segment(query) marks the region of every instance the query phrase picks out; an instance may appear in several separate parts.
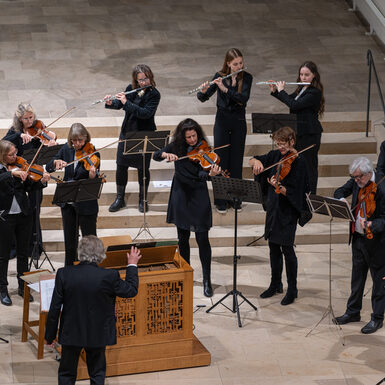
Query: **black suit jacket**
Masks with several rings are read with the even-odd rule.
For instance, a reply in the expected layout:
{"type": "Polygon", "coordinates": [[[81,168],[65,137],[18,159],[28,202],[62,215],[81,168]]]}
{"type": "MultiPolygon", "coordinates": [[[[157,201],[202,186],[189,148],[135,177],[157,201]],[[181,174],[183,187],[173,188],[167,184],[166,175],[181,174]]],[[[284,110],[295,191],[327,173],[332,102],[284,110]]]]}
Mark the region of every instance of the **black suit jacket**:
{"type": "MultiPolygon", "coordinates": [[[[67,143],[61,147],[61,148],[54,158],[49,162],[47,163],[46,168],[47,172],[55,172],[54,160],[61,159],[68,163],[74,161],[75,152],[75,148],[69,147],[67,143]]],[[[83,162],[77,162],[76,168],[73,164],[65,168],[64,181],[87,179],[89,178],[89,173],[84,167],[83,162]]],[[[87,201],[74,203],[80,215],[93,215],[98,213],[98,204],[97,200],[91,200],[87,201]]],[[[95,154],[100,158],[98,153],[95,154]]]]}
{"type": "Polygon", "coordinates": [[[271,95],[283,102],[290,108],[290,113],[297,114],[297,135],[300,136],[308,134],[320,134],[323,130],[318,118],[318,113],[321,101],[321,91],[315,87],[309,86],[300,97],[296,100],[297,93],[287,94],[285,90],[273,92],[271,95]]]}
{"type": "Polygon", "coordinates": [[[94,263],[81,262],[77,265],[67,266],[57,271],[54,291],[47,319],[45,336],[46,342],[51,343],[56,337],[61,307],[62,311],[60,316],[59,339],[59,344],[93,348],[116,344],[116,327],[115,306],[116,296],[127,298],[136,296],[138,288],[138,280],[137,267],[133,266],[127,267],[125,280],[121,279],[118,271],[113,269],[106,269],[99,267],[94,263]]]}
{"type": "MultiPolygon", "coordinates": [[[[368,221],[372,221],[371,231],[373,232],[373,241],[385,242],[385,187],[384,183],[380,183],[382,184],[377,185],[377,191],[375,197],[376,204],[376,208],[372,216],[368,217],[368,221]]],[[[358,196],[360,189],[356,182],[352,178],[334,192],[334,198],[340,199],[345,198],[352,195],[352,199],[351,208],[355,208],[358,202],[358,196]]],[[[352,240],[352,221],[349,228],[349,245],[352,240]]],[[[376,173],[375,176],[375,181],[378,182],[380,178],[380,175],[376,173]]]]}

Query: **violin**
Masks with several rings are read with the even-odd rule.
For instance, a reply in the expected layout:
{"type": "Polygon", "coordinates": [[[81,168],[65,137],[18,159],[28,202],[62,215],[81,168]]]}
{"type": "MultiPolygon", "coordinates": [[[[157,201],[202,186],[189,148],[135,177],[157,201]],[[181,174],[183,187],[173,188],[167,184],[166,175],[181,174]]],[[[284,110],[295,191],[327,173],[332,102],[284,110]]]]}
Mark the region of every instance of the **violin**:
{"type": "Polygon", "coordinates": [[[279,163],[275,177],[276,181],[275,189],[275,193],[279,194],[281,193],[280,188],[280,182],[290,173],[292,164],[295,160],[297,158],[298,154],[296,150],[292,150],[294,151],[290,151],[286,154],[285,154],[279,163]]]}
{"type": "Polygon", "coordinates": [[[90,171],[91,167],[95,167],[96,169],[100,166],[100,161],[99,157],[95,154],[95,147],[89,142],[87,142],[83,147],[82,149],[76,151],[76,159],[83,163],[84,168],[88,171],[90,171]]]}
{"type": "Polygon", "coordinates": [[[45,126],[42,121],[38,120],[36,120],[32,126],[28,128],[27,129],[27,133],[34,138],[39,138],[44,145],[49,145],[49,142],[57,139],[57,135],[54,132],[47,130],[45,126]]]}
{"type": "Polygon", "coordinates": [[[367,222],[367,218],[371,216],[374,212],[376,208],[375,196],[377,189],[377,184],[374,182],[370,182],[368,185],[360,189],[358,197],[358,201],[359,201],[361,206],[360,211],[360,216],[365,219],[365,225],[364,231],[367,239],[373,239],[373,234],[369,227],[368,228],[366,224],[367,222]]]}
{"type": "MultiPolygon", "coordinates": [[[[26,171],[28,175],[28,178],[34,182],[37,182],[41,180],[43,176],[44,172],[44,168],[40,165],[36,165],[30,166],[28,162],[23,158],[19,156],[17,156],[14,164],[8,165],[8,171],[11,171],[16,168],[20,169],[22,171],[26,171]]],[[[51,176],[52,179],[59,183],[64,183],[61,179],[51,176]]]]}
{"type": "MultiPolygon", "coordinates": [[[[187,157],[191,160],[200,164],[205,171],[209,172],[212,166],[220,163],[220,158],[218,154],[214,152],[212,148],[208,144],[205,140],[202,139],[199,145],[195,147],[189,152],[187,153],[187,157]]],[[[221,175],[229,179],[229,174],[225,171],[221,170],[221,175]]]]}

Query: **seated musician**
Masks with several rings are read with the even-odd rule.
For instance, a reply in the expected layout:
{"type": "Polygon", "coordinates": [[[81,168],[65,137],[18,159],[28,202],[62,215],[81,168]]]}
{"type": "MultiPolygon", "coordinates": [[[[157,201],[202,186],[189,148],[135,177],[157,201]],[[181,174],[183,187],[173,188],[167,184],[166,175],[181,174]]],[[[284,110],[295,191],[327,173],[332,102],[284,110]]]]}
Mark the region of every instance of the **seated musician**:
{"type": "Polygon", "coordinates": [[[352,258],[351,293],[347,303],[346,312],[341,316],[335,318],[339,324],[346,324],[352,322],[359,322],[365,284],[368,271],[370,271],[373,282],[371,303],[373,311],[370,322],[361,329],[361,333],[368,334],[373,333],[383,326],[385,303],[385,290],[383,286],[382,278],[385,274],[385,260],[383,251],[385,247],[385,183],[376,184],[381,176],[374,172],[371,161],[365,157],[358,157],[352,163],[349,169],[351,177],[344,185],[335,191],[334,197],[341,199],[352,195],[352,210],[356,221],[351,223],[349,241],[352,245],[352,258]]]}
{"type": "MultiPolygon", "coordinates": [[[[41,184],[47,182],[50,178],[49,173],[43,173],[40,183],[29,180],[27,172],[22,170],[15,164],[17,160],[17,150],[14,144],[5,140],[0,140],[0,299],[2,304],[8,306],[13,304],[8,292],[8,283],[7,278],[9,258],[13,239],[16,241],[18,294],[24,298],[24,281],[20,278],[24,273],[28,271],[28,257],[30,253],[29,247],[32,234],[32,214],[31,207],[26,192],[40,188],[41,184]]],[[[31,302],[34,299],[30,297],[31,302]]]]}
{"type": "MultiPolygon", "coordinates": [[[[92,150],[93,146],[90,142],[91,138],[90,134],[86,128],[80,123],[74,123],[70,129],[67,142],[59,151],[55,157],[46,166],[47,171],[52,172],[65,168],[64,181],[85,179],[97,177],[98,170],[97,166],[91,164],[85,159],[76,161],[83,156],[85,148],[92,150]]],[[[65,247],[65,265],[71,265],[76,259],[79,230],[79,226],[83,236],[88,235],[96,235],[98,208],[98,204],[97,200],[89,200],[75,203],[68,203],[61,205],[65,247]]],[[[100,156],[97,152],[95,155],[100,161],[100,156]]]]}
{"type": "Polygon", "coordinates": [[[266,198],[265,203],[266,214],[264,235],[269,243],[271,272],[271,281],[269,287],[259,297],[267,298],[284,291],[281,279],[283,267],[283,254],[285,258],[286,271],[288,286],[287,292],[280,305],[288,305],[294,302],[297,295],[297,271],[298,265],[293,245],[298,221],[302,226],[306,223],[301,217],[307,209],[305,198],[305,193],[310,191],[307,172],[306,164],[301,155],[296,155],[295,145],[296,137],[294,130],[289,127],[282,127],[273,133],[272,138],[277,148],[264,155],[258,156],[250,159],[249,163],[262,186],[263,193],[266,198]],[[264,173],[264,169],[292,155],[295,155],[283,163],[271,168],[264,173]]]}

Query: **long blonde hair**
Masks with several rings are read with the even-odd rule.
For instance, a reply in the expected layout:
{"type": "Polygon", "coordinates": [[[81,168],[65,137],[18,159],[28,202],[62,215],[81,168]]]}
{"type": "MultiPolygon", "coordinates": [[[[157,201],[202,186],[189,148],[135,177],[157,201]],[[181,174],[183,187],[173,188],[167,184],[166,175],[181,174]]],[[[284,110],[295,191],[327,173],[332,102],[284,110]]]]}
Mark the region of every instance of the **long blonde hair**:
{"type": "Polygon", "coordinates": [[[33,113],[34,117],[34,120],[36,120],[36,115],[34,110],[30,103],[20,103],[17,108],[14,115],[13,121],[13,125],[12,127],[14,131],[19,132],[23,132],[23,124],[21,120],[24,115],[24,114],[28,112],[33,113]]]}

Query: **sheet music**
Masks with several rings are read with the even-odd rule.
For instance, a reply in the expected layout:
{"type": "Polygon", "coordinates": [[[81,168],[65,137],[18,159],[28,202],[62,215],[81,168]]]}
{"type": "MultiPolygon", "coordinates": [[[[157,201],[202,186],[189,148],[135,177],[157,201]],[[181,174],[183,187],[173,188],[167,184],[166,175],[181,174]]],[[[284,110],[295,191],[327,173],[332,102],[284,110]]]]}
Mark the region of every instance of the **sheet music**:
{"type": "Polygon", "coordinates": [[[41,280],[40,283],[40,287],[41,307],[41,311],[48,311],[49,309],[52,297],[55,284],[55,279],[48,279],[46,280],[41,280]]]}

